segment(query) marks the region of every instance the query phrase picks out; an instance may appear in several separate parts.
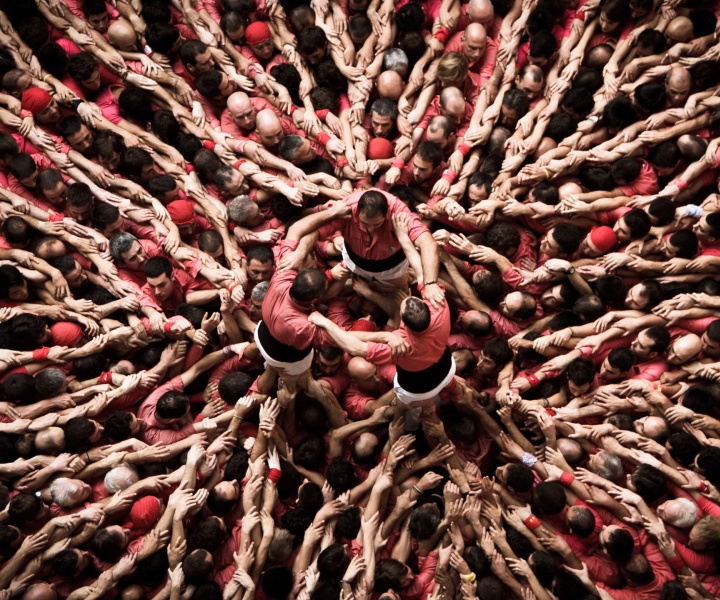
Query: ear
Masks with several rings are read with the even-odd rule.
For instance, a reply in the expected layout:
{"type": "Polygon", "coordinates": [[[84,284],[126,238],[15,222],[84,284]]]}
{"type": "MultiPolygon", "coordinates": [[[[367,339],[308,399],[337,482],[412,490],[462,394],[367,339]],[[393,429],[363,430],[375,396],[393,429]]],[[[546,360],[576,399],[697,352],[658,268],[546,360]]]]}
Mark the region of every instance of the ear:
{"type": "Polygon", "coordinates": [[[659,354],[658,352],[653,352],[649,354],[648,359],[652,359],[656,358],[659,354]]]}

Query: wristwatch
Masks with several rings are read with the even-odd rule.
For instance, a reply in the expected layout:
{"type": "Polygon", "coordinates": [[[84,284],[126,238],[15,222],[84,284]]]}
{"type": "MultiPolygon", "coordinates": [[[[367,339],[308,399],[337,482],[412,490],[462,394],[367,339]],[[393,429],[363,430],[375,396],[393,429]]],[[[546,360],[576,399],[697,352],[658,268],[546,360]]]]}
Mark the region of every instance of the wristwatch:
{"type": "Polygon", "coordinates": [[[574,266],[570,266],[565,272],[567,275],[571,275],[575,273],[575,268],[574,266]]]}

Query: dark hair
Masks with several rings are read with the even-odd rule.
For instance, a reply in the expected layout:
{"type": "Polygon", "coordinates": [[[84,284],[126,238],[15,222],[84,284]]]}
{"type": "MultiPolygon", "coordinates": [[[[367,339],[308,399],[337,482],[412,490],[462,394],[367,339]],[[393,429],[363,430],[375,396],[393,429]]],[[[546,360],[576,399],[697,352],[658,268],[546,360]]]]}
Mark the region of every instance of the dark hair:
{"type": "Polygon", "coordinates": [[[667,101],[666,96],[665,89],[662,84],[655,82],[650,82],[641,84],[636,87],[634,96],[635,104],[644,114],[652,114],[661,110],[665,105],[667,101]]]}
{"type": "Polygon", "coordinates": [[[583,119],[592,111],[594,104],[592,93],[586,89],[582,88],[571,88],[566,94],[562,102],[562,107],[566,110],[570,111],[579,118],[583,119]]]}
{"type": "Polygon", "coordinates": [[[200,584],[207,580],[213,569],[213,561],[210,554],[210,561],[206,560],[209,553],[205,550],[201,549],[196,549],[185,556],[182,562],[182,569],[189,584],[196,585],[200,584]]]}
{"type": "Polygon", "coordinates": [[[528,57],[541,58],[551,58],[557,49],[557,41],[553,33],[549,31],[539,31],[531,38],[528,53],[528,57]]]}
{"type": "Polygon", "coordinates": [[[598,277],[594,286],[595,293],[605,302],[614,306],[624,306],[624,302],[627,295],[628,290],[624,280],[617,276],[613,275],[606,275],[598,277]]]}
{"type": "Polygon", "coordinates": [[[403,576],[406,574],[406,566],[401,562],[395,559],[389,558],[378,561],[376,565],[374,591],[378,593],[382,593],[392,589],[397,590],[401,588],[403,576]]]}
{"type": "Polygon", "coordinates": [[[632,536],[628,531],[623,528],[617,528],[609,535],[605,544],[605,549],[611,558],[617,561],[623,562],[629,558],[632,554],[634,546],[634,541],[632,536]]]}
{"type": "Polygon", "coordinates": [[[317,559],[317,566],[321,581],[329,579],[340,580],[350,562],[350,558],[347,553],[344,546],[336,543],[329,546],[320,552],[317,559]]]}
{"type": "Polygon", "coordinates": [[[483,352],[485,356],[494,362],[497,368],[502,368],[513,359],[513,353],[506,339],[495,337],[486,342],[483,348],[483,352]]]}
{"type": "Polygon", "coordinates": [[[651,49],[650,50],[649,54],[659,54],[666,48],[666,40],[664,35],[660,32],[654,29],[646,28],[638,35],[636,46],[640,46],[651,49]]]}
{"type": "Polygon", "coordinates": [[[634,363],[634,358],[632,353],[629,348],[623,347],[619,347],[611,350],[607,358],[610,365],[615,369],[619,369],[623,372],[628,372],[634,363]]]}
{"type": "Polygon", "coordinates": [[[525,493],[531,490],[535,482],[533,470],[521,463],[509,463],[504,472],[507,485],[512,488],[512,490],[518,493],[525,493]]]}
{"type": "Polygon", "coordinates": [[[168,54],[180,37],[180,32],[175,26],[165,23],[154,23],[148,25],[145,32],[146,43],[156,52],[163,54],[168,54]]]}
{"type": "Polygon", "coordinates": [[[353,488],[358,482],[354,469],[350,461],[338,457],[334,457],[330,462],[327,469],[326,477],[329,484],[339,495],[353,488]]]}
{"type": "Polygon", "coordinates": [[[658,500],[666,494],[667,490],[667,485],[665,477],[662,472],[648,464],[640,464],[632,474],[631,479],[637,493],[648,503],[652,503],[658,500]]]}
{"type": "Polygon", "coordinates": [[[402,317],[402,321],[411,331],[418,332],[423,332],[429,327],[431,318],[430,309],[424,301],[418,298],[409,297],[406,302],[402,317]]]}
{"type": "Polygon", "coordinates": [[[634,208],[624,214],[622,218],[630,231],[630,238],[634,240],[643,238],[649,233],[651,226],[650,218],[646,212],[638,208],[634,208]]]}
{"type": "Polygon", "coordinates": [[[595,528],[595,517],[593,513],[590,509],[580,506],[575,506],[572,517],[568,517],[568,524],[571,531],[578,536],[582,538],[588,538],[593,532],[595,528]]]}
{"type": "Polygon", "coordinates": [[[181,62],[185,65],[195,66],[196,57],[207,51],[208,47],[202,42],[198,40],[189,40],[184,42],[180,48],[179,55],[181,62]]]}
{"type": "Polygon", "coordinates": [[[21,492],[10,500],[8,510],[11,521],[20,527],[22,527],[27,524],[38,518],[43,508],[43,503],[40,498],[31,493],[21,492]]]}
{"type": "Polygon", "coordinates": [[[418,3],[410,2],[396,11],[395,15],[396,25],[399,32],[420,32],[424,25],[426,18],[423,8],[418,3]]]}
{"type": "Polygon", "coordinates": [[[424,141],[419,144],[414,153],[424,160],[430,162],[433,166],[433,168],[437,168],[442,161],[443,157],[442,149],[438,143],[429,141],[424,141]]]}
{"type": "Polygon", "coordinates": [[[120,558],[124,550],[125,546],[123,542],[123,538],[119,532],[115,530],[109,530],[106,526],[96,531],[91,541],[90,546],[91,551],[100,559],[107,562],[114,563],[120,558]]]}
{"type": "Polygon", "coordinates": [[[529,565],[531,569],[543,587],[550,588],[553,580],[560,567],[560,565],[554,557],[545,551],[540,550],[532,553],[528,559],[529,565]]]}
{"type": "Polygon", "coordinates": [[[645,330],[646,335],[652,340],[652,345],[650,349],[651,352],[662,353],[666,351],[670,343],[670,334],[665,326],[653,326],[645,330]]]}
{"type": "Polygon", "coordinates": [[[294,585],[294,576],[291,568],[280,566],[275,566],[269,568],[262,574],[260,584],[263,594],[271,600],[284,600],[288,597],[292,590],[294,585]]]}
{"type": "Polygon", "coordinates": [[[626,185],[636,180],[640,175],[642,168],[642,163],[638,160],[632,157],[624,157],[617,160],[611,168],[610,170],[610,174],[617,185],[626,185]]]}
{"type": "Polygon", "coordinates": [[[75,417],[68,420],[64,426],[65,440],[65,450],[72,453],[79,453],[88,451],[92,445],[90,439],[95,431],[95,424],[85,417],[75,417]]]}
{"type": "Polygon", "coordinates": [[[295,278],[289,292],[292,299],[297,302],[306,303],[314,301],[321,297],[326,288],[327,282],[327,277],[324,272],[317,269],[301,269],[295,278]]]}
{"type": "Polygon", "coordinates": [[[558,482],[549,482],[545,481],[536,485],[533,491],[533,501],[540,514],[545,515],[557,515],[562,511],[566,504],[566,499],[563,487],[558,482]]]}
{"type": "Polygon", "coordinates": [[[323,29],[317,26],[311,26],[304,29],[297,34],[297,50],[301,55],[308,56],[319,50],[324,49],[327,43],[327,38],[323,29]]]}
{"type": "Polygon", "coordinates": [[[564,254],[572,254],[577,251],[583,238],[582,234],[578,227],[572,224],[560,223],[552,231],[553,239],[564,254]]]}
{"type": "Polygon", "coordinates": [[[629,98],[625,96],[621,96],[612,100],[604,107],[602,121],[604,125],[612,129],[622,129],[636,122],[639,118],[637,112],[629,98]]]}
{"type": "Polygon", "coordinates": [[[164,419],[174,419],[179,418],[185,415],[190,404],[189,399],[186,394],[178,391],[167,391],[158,399],[155,411],[157,415],[164,419]]]}
{"type": "Polygon", "coordinates": [[[131,431],[132,415],[130,412],[123,410],[119,410],[111,413],[104,422],[104,432],[107,437],[116,442],[122,441],[130,438],[132,434],[131,431]]]}
{"type": "Polygon", "coordinates": [[[671,457],[686,467],[690,467],[702,449],[702,444],[692,435],[686,432],[677,432],[670,435],[667,441],[668,449],[671,457]]]}
{"type": "Polygon", "coordinates": [[[172,265],[168,259],[162,256],[155,256],[148,260],[144,267],[144,273],[147,278],[155,278],[165,274],[168,278],[172,278],[172,265]]]}
{"type": "Polygon", "coordinates": [[[226,535],[216,518],[207,518],[194,527],[192,536],[192,540],[196,547],[204,549],[213,552],[220,547],[225,539],[226,535]]]}

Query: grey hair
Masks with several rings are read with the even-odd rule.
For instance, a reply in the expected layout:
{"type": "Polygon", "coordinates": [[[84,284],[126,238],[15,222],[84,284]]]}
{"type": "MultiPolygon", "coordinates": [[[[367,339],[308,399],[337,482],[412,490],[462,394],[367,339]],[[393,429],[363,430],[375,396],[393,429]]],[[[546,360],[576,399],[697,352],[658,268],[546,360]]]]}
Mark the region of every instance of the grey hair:
{"type": "Polygon", "coordinates": [[[613,482],[617,481],[623,474],[623,468],[622,461],[618,455],[603,451],[598,454],[602,460],[602,463],[596,468],[595,473],[601,477],[613,482]]]}
{"type": "Polygon", "coordinates": [[[399,73],[402,75],[409,67],[409,60],[406,53],[401,48],[390,48],[385,53],[383,61],[383,68],[386,70],[391,70],[399,73]]]}
{"type": "Polygon", "coordinates": [[[119,491],[125,490],[139,479],[136,469],[131,465],[127,463],[121,463],[111,470],[106,474],[103,482],[105,489],[108,494],[113,494],[119,491]],[[129,481],[127,474],[128,471],[134,475],[135,481],[129,481]]]}
{"type": "Polygon", "coordinates": [[[240,195],[232,199],[227,205],[228,217],[234,222],[242,225],[251,217],[255,207],[257,207],[256,203],[247,195],[240,195]]]}
{"type": "Polygon", "coordinates": [[[270,283],[269,281],[263,281],[254,287],[251,293],[251,299],[259,302],[263,301],[269,287],[270,283]]]}
{"type": "Polygon", "coordinates": [[[54,503],[63,508],[70,508],[73,504],[71,499],[71,495],[79,491],[79,487],[73,480],[64,477],[60,477],[51,482],[49,489],[50,494],[54,503]]]}
{"type": "Polygon", "coordinates": [[[109,243],[109,249],[113,259],[117,261],[121,260],[121,255],[129,251],[132,246],[132,244],[138,240],[134,235],[125,232],[121,232],[112,237],[109,243]]]}

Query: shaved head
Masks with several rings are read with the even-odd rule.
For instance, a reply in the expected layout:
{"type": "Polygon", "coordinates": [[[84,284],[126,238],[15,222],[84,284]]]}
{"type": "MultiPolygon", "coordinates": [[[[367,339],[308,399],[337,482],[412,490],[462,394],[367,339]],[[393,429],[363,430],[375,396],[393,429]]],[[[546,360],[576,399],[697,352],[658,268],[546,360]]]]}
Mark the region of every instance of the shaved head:
{"type": "Polygon", "coordinates": [[[256,130],[263,144],[269,148],[275,148],[280,142],[284,136],[281,120],[272,109],[263,109],[257,113],[256,120],[256,130]]]}
{"type": "Polygon", "coordinates": [[[118,20],[112,22],[108,28],[107,33],[110,43],[121,51],[130,50],[134,50],[137,39],[137,35],[132,26],[129,22],[122,20],[118,20]]]}
{"type": "Polygon", "coordinates": [[[702,349],[702,341],[699,335],[690,333],[680,337],[671,344],[667,351],[667,361],[669,364],[676,365],[684,364],[694,358],[702,349]]]}
{"type": "Polygon", "coordinates": [[[470,21],[474,23],[480,23],[488,29],[494,20],[494,9],[490,0],[471,0],[468,4],[467,14],[470,21]]]}
{"type": "Polygon", "coordinates": [[[693,31],[693,23],[688,17],[682,16],[678,16],[670,21],[665,32],[666,37],[669,43],[688,43],[692,37],[693,31]]]}
{"type": "Polygon", "coordinates": [[[248,95],[243,92],[235,92],[227,98],[227,110],[234,123],[240,128],[247,131],[253,130],[256,125],[256,113],[255,108],[248,95]]]}
{"type": "Polygon", "coordinates": [[[666,77],[666,93],[669,103],[674,107],[679,107],[684,105],[690,93],[692,81],[689,71],[685,67],[677,66],[672,68],[666,77]]]}
{"type": "Polygon", "coordinates": [[[377,82],[377,87],[378,93],[381,98],[386,98],[392,100],[397,101],[403,92],[404,84],[401,76],[396,71],[386,70],[379,75],[377,82]]]}
{"type": "Polygon", "coordinates": [[[376,371],[376,367],[371,363],[363,358],[359,357],[352,357],[347,366],[350,377],[357,380],[364,379],[372,375],[376,371]]]}

